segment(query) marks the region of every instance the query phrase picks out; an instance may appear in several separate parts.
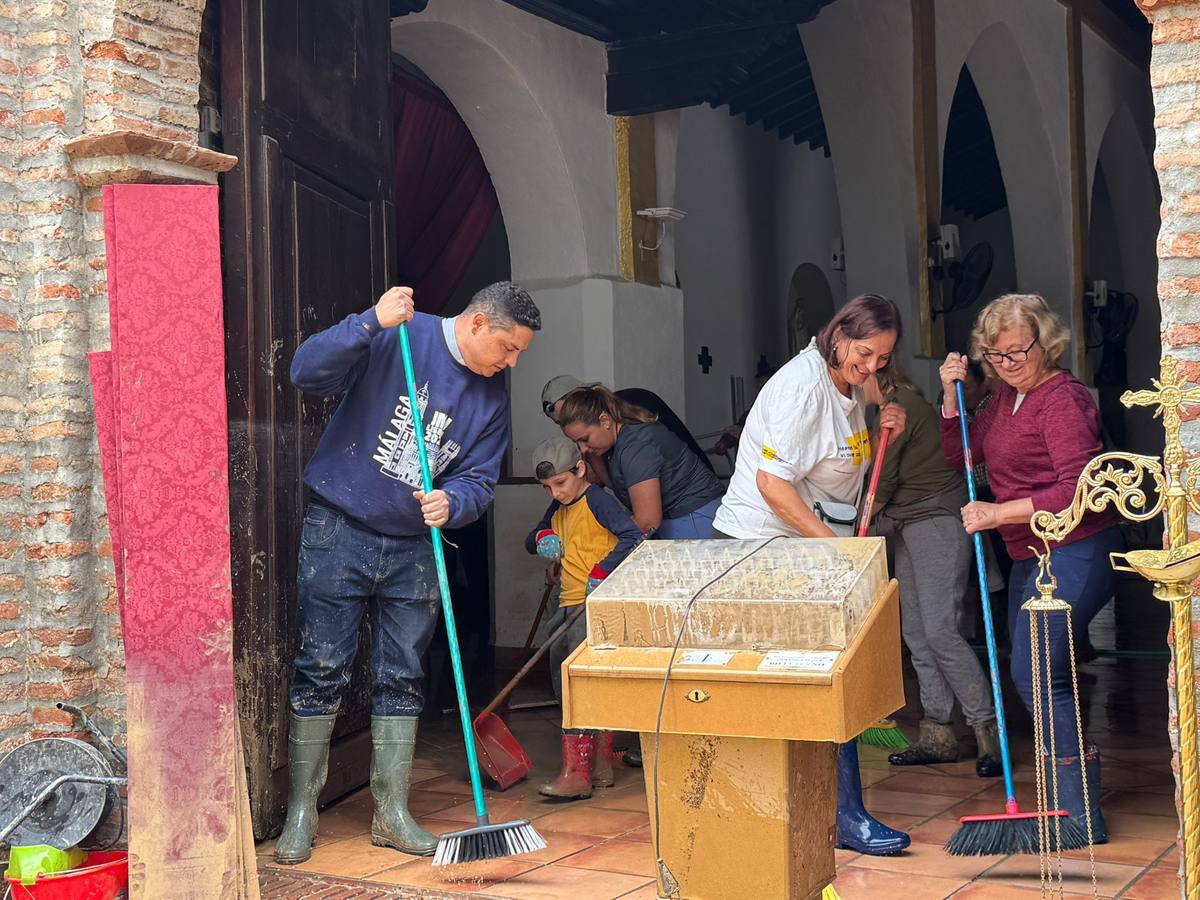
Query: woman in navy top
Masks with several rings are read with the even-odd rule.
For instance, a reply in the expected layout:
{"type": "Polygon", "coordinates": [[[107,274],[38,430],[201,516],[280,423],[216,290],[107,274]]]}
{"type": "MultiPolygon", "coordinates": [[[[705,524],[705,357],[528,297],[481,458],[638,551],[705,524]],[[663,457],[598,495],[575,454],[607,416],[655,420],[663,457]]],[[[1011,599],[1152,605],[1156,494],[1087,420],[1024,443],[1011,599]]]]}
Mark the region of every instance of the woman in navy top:
{"type": "Polygon", "coordinates": [[[557,421],[567,437],[577,443],[600,481],[613,490],[619,500],[631,511],[634,521],[645,535],[665,539],[702,539],[712,537],[712,521],[724,492],[720,481],[698,456],[649,412],[628,402],[601,385],[580,386],[563,398],[557,421]]]}

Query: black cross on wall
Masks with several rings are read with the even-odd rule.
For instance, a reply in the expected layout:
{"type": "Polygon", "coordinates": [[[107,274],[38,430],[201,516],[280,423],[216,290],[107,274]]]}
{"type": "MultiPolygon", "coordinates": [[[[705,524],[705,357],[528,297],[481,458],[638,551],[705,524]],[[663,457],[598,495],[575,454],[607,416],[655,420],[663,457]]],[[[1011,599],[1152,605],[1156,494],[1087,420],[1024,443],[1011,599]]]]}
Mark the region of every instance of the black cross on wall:
{"type": "Polygon", "coordinates": [[[701,367],[704,374],[709,374],[713,359],[709,352],[709,348],[706,346],[702,346],[701,351],[697,358],[697,360],[701,367]]]}

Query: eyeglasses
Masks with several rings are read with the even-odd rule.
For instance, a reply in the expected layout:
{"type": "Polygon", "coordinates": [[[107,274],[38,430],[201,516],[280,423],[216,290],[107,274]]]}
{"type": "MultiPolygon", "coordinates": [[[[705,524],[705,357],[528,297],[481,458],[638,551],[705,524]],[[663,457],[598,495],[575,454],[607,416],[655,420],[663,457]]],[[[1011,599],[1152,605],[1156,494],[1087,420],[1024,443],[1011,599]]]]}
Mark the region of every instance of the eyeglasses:
{"type": "Polygon", "coordinates": [[[1021,364],[1028,360],[1029,353],[1038,341],[1036,335],[1032,342],[1024,350],[1018,350],[1007,353],[1003,353],[995,351],[986,351],[981,355],[985,361],[994,366],[999,364],[1002,360],[1006,360],[1010,363],[1016,365],[1021,364]]]}

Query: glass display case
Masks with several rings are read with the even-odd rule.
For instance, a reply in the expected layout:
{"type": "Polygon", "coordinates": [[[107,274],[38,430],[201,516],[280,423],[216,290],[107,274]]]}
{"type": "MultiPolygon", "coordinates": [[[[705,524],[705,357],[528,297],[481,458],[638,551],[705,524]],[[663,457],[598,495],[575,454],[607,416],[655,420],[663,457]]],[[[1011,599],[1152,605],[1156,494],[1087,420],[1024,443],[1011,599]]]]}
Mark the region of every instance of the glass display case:
{"type": "Polygon", "coordinates": [[[883,538],[841,538],[837,539],[777,539],[773,540],[645,541],[588,597],[588,644],[595,649],[673,647],[682,626],[681,648],[727,650],[842,650],[850,645],[888,578],[883,538]],[[685,610],[696,592],[700,592],[684,625],[685,610]]]}

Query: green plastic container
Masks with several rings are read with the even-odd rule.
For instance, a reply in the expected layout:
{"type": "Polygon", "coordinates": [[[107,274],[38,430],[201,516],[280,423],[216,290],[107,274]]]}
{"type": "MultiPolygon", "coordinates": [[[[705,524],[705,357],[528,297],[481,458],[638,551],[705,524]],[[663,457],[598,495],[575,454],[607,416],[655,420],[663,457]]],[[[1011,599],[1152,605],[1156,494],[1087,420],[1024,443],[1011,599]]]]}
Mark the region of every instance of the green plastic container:
{"type": "Polygon", "coordinates": [[[73,848],[64,851],[47,845],[11,847],[9,864],[3,876],[8,880],[19,882],[26,886],[34,884],[39,875],[60,873],[77,867],[83,863],[87,854],[79,848],[73,848]]]}

